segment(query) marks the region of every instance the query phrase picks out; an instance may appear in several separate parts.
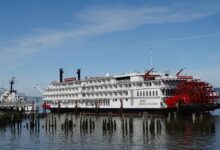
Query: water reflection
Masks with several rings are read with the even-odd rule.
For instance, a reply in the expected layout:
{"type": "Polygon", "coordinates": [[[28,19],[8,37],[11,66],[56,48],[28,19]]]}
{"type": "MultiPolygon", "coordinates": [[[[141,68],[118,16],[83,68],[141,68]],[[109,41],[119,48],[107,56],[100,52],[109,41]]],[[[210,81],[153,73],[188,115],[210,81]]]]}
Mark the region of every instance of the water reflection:
{"type": "Polygon", "coordinates": [[[147,116],[138,117],[130,116],[112,116],[111,114],[107,116],[93,116],[85,115],[63,114],[39,114],[35,115],[25,115],[21,118],[16,120],[12,119],[6,123],[1,121],[0,126],[0,137],[5,137],[0,140],[1,149],[10,149],[12,145],[8,144],[10,143],[24,149],[24,148],[39,149],[113,149],[184,149],[182,148],[191,149],[197,149],[216,148],[215,133],[220,131],[215,124],[219,122],[220,118],[215,116],[205,116],[201,118],[199,117],[193,121],[192,117],[171,118],[147,116]],[[5,144],[6,139],[9,143],[5,144]]]}
{"type": "Polygon", "coordinates": [[[183,118],[176,120],[175,119],[168,121],[164,122],[166,123],[166,134],[169,140],[170,139],[175,138],[175,140],[171,140],[171,141],[167,143],[168,148],[173,148],[174,146],[177,148],[181,149],[185,148],[190,149],[206,149],[210,147],[214,141],[211,140],[215,133],[215,118],[212,116],[207,116],[201,119],[198,118],[196,121],[192,121],[191,118],[183,118]]]}

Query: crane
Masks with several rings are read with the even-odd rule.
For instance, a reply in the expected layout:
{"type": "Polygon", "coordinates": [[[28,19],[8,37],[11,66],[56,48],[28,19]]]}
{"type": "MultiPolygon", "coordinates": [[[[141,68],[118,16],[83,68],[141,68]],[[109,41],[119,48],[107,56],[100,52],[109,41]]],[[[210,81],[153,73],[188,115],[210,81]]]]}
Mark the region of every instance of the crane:
{"type": "Polygon", "coordinates": [[[34,88],[38,89],[43,95],[43,90],[39,87],[38,86],[36,83],[34,86],[34,88]]]}

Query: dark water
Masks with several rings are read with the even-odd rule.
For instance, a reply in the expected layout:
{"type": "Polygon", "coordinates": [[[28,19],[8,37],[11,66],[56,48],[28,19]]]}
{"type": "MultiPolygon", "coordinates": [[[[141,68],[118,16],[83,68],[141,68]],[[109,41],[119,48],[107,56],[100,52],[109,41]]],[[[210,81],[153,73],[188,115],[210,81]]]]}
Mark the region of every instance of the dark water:
{"type": "Polygon", "coordinates": [[[39,119],[39,127],[37,121],[35,127],[30,128],[30,126],[26,127],[26,122],[29,125],[31,119],[23,119],[20,125],[18,124],[1,126],[0,131],[0,150],[9,149],[37,149],[41,150],[50,149],[56,150],[77,149],[83,149],[87,150],[94,149],[106,150],[119,149],[130,149],[134,150],[149,149],[220,149],[220,111],[216,111],[212,116],[203,116],[203,119],[198,116],[193,122],[192,117],[176,118],[177,119],[157,118],[151,119],[151,117],[118,117],[96,116],[83,116],[71,114],[54,115],[50,114],[39,119]],[[72,124],[65,124],[65,121],[72,122],[72,124]],[[152,119],[155,123],[151,124],[152,119]],[[112,122],[111,126],[108,122],[112,122]],[[46,126],[46,121],[47,123],[47,129],[46,126]]]}
{"type": "Polygon", "coordinates": [[[83,116],[71,114],[64,114],[60,115],[50,114],[39,119],[39,125],[36,121],[34,127],[30,128],[30,121],[33,119],[23,119],[21,124],[16,123],[11,125],[12,124],[3,125],[4,123],[0,120],[0,150],[8,150],[15,149],[26,150],[30,149],[43,150],[47,149],[56,150],[82,149],[87,150],[109,150],[116,149],[120,150],[125,149],[139,150],[146,149],[211,149],[220,149],[220,110],[216,110],[209,116],[200,117],[199,114],[193,122],[192,116],[186,117],[168,119],[163,117],[151,119],[151,117],[132,117],[132,119],[128,117],[112,117],[109,121],[109,117],[105,116],[83,116]],[[73,124],[64,124],[67,120],[73,124]],[[154,121],[153,126],[152,125],[152,120],[154,121]],[[112,123],[111,126],[108,122],[112,123]],[[26,126],[28,123],[28,129],[26,126]]]}

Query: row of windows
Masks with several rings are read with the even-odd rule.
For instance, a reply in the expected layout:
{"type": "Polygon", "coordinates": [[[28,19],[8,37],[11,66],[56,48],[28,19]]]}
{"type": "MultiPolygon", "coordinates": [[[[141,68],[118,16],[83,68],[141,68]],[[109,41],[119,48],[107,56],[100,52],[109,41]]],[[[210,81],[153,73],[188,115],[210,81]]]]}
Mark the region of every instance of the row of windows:
{"type": "Polygon", "coordinates": [[[105,106],[110,105],[110,101],[115,102],[120,102],[121,100],[125,101],[129,101],[129,99],[127,98],[123,99],[107,99],[91,100],[86,99],[88,100],[83,99],[85,100],[64,100],[56,101],[58,100],[54,101],[45,101],[49,104],[53,104],[57,105],[59,102],[63,104],[76,104],[76,102],[82,104],[94,104],[94,106],[96,102],[98,105],[103,105],[105,106]]]}
{"type": "MultiPolygon", "coordinates": [[[[83,97],[87,96],[91,97],[89,96],[119,96],[126,95],[124,96],[128,95],[128,91],[123,91],[125,92],[118,92],[102,93],[83,93],[82,95],[83,97]]],[[[155,90],[151,91],[137,91],[137,96],[139,97],[143,97],[147,96],[145,97],[152,96],[158,96],[159,94],[158,95],[158,90],[155,90]]],[[[78,94],[70,94],[66,95],[50,95],[46,97],[51,98],[63,98],[70,97],[68,98],[73,97],[78,97],[78,94]]],[[[173,92],[170,90],[162,90],[163,95],[172,95],[173,92]]]]}
{"type": "MultiPolygon", "coordinates": [[[[109,106],[110,104],[110,100],[108,99],[104,99],[106,100],[96,100],[98,101],[92,100],[84,100],[80,101],[81,104],[85,104],[87,106],[95,106],[95,103],[97,103],[97,105],[102,106],[109,106]]],[[[59,102],[65,105],[71,104],[75,104],[76,101],[70,100],[72,101],[68,100],[70,101],[61,101],[59,102]]],[[[57,105],[60,103],[57,101],[50,101],[46,103],[50,104],[57,105]]]]}
{"type": "MultiPolygon", "coordinates": [[[[145,83],[139,82],[135,82],[137,83],[120,84],[103,84],[103,86],[98,85],[96,86],[86,87],[82,87],[83,90],[87,90],[102,89],[106,89],[111,88],[109,89],[115,88],[130,87],[142,87],[143,85],[147,86],[151,86],[153,84],[150,82],[143,82],[145,83]]],[[[61,89],[55,90],[57,92],[61,92],[67,90],[64,88],[69,88],[69,87],[64,85],[64,86],[55,85],[55,87],[63,88],[61,89]]],[[[153,81],[154,85],[161,85],[161,82],[159,81],[154,81],[154,83],[153,81]]],[[[68,89],[70,91],[77,91],[79,86],[74,88],[68,89]]],[[[48,91],[53,91],[53,90],[49,90],[48,88],[48,91]]]]}
{"type": "MultiPolygon", "coordinates": [[[[84,93],[83,92],[82,97],[91,97],[96,96],[94,97],[98,97],[102,96],[100,97],[105,96],[128,96],[128,92],[125,92],[121,93],[123,92],[116,93],[118,92],[114,92],[110,93],[99,93],[101,94],[97,93],[86,94],[84,93]]],[[[51,95],[45,96],[48,98],[70,98],[77,97],[80,95],[76,94],[69,94],[65,95],[51,95]]]]}
{"type": "Polygon", "coordinates": [[[110,92],[96,93],[84,93],[82,94],[83,98],[85,96],[110,96],[115,95],[113,96],[122,95],[120,96],[124,95],[126,96],[127,94],[128,96],[128,91],[123,91],[125,92],[110,92]]]}
{"type": "Polygon", "coordinates": [[[109,79],[105,80],[107,79],[94,80],[87,80],[86,83],[89,84],[103,83],[110,82],[111,81],[110,77],[109,79]]]}
{"type": "Polygon", "coordinates": [[[79,91],[79,88],[71,88],[65,87],[67,88],[57,89],[47,89],[47,92],[68,92],[79,91]]]}
{"type": "Polygon", "coordinates": [[[75,82],[74,83],[72,82],[66,82],[68,83],[62,82],[63,83],[53,84],[52,82],[52,85],[56,88],[64,88],[68,86],[72,86],[76,87],[74,86],[79,87],[81,84],[81,82],[79,81],[75,82]]]}
{"type": "MultiPolygon", "coordinates": [[[[110,100],[98,100],[97,103],[98,105],[103,106],[109,106],[110,104],[110,100]]],[[[86,101],[85,104],[87,106],[94,106],[95,105],[95,101],[93,100],[91,101],[86,101]]]]}
{"type": "Polygon", "coordinates": [[[174,95],[174,89],[162,89],[162,94],[166,96],[170,96],[174,95]]]}
{"type": "MultiPolygon", "coordinates": [[[[109,92],[106,91],[102,92],[98,92],[86,93],[88,92],[82,93],[83,98],[85,96],[101,96],[105,95],[106,96],[111,95],[109,96],[116,95],[114,96],[121,95],[128,95],[128,91],[115,91],[109,92]]],[[[62,96],[75,97],[79,97],[77,96],[81,93],[77,93],[71,94],[73,93],[68,93],[64,94],[64,92],[62,95],[58,94],[48,94],[50,93],[46,94],[48,97],[53,96],[62,96]]]]}
{"type": "Polygon", "coordinates": [[[158,91],[156,90],[152,90],[154,91],[137,91],[137,96],[140,97],[144,97],[147,96],[145,97],[150,96],[158,96],[158,91]]]}
{"type": "MultiPolygon", "coordinates": [[[[120,88],[124,87],[127,88],[132,86],[130,84],[126,84],[122,85],[123,84],[116,85],[117,84],[113,85],[106,85],[100,86],[84,87],[83,85],[82,90],[93,90],[91,91],[96,90],[109,89],[116,88],[120,88]]],[[[47,89],[47,92],[68,92],[79,91],[80,87],[78,88],[79,87],[72,88],[74,87],[64,87],[66,88],[56,89],[47,89]]]]}
{"type": "Polygon", "coordinates": [[[78,97],[78,94],[74,94],[70,95],[50,95],[45,97],[50,98],[67,98],[70,97],[68,98],[74,97],[78,97]]]}
{"type": "Polygon", "coordinates": [[[154,81],[154,84],[157,85],[161,85],[161,82],[159,81],[154,81]]]}
{"type": "Polygon", "coordinates": [[[102,89],[100,90],[105,89],[120,88],[124,87],[127,88],[132,86],[129,84],[122,84],[124,85],[120,84],[116,85],[117,84],[109,85],[105,84],[107,85],[98,86],[84,87],[81,88],[84,90],[97,90],[102,89]]]}

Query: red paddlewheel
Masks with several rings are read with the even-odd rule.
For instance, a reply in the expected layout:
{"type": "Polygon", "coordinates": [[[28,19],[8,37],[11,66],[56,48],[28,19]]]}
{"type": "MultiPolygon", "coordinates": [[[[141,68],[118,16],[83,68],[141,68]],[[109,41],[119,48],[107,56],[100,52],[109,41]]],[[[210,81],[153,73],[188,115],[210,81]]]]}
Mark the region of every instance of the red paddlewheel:
{"type": "Polygon", "coordinates": [[[184,105],[208,105],[213,104],[217,102],[218,95],[217,94],[211,85],[208,83],[200,81],[183,81],[177,85],[174,91],[174,95],[171,97],[166,98],[166,103],[168,107],[176,107],[177,102],[178,103],[184,105]]]}

